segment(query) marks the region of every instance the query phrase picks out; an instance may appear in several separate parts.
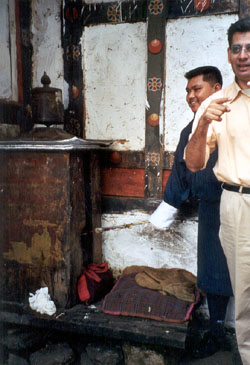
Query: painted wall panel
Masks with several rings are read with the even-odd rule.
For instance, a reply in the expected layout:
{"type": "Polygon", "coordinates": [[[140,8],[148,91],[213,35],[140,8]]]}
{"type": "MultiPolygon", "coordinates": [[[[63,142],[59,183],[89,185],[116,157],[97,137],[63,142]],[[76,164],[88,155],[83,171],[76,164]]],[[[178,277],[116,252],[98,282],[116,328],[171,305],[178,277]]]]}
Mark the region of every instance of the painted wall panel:
{"type": "Polygon", "coordinates": [[[61,0],[52,1],[48,0],[38,1],[40,0],[34,0],[32,3],[32,34],[33,56],[32,60],[33,64],[33,87],[43,87],[40,80],[45,70],[51,80],[50,86],[62,89],[62,91],[64,86],[63,71],[63,53],[61,41],[61,0]]]}
{"type": "Polygon", "coordinates": [[[128,149],[135,150],[143,150],[145,142],[145,111],[146,89],[146,58],[147,54],[146,31],[146,24],[142,23],[134,24],[101,25],[84,28],[82,43],[83,53],[84,90],[86,111],[86,138],[93,139],[109,139],[116,140],[112,147],[122,150],[128,149]]]}
{"type": "Polygon", "coordinates": [[[0,61],[0,98],[2,98],[16,101],[18,100],[17,77],[17,67],[16,32],[15,9],[15,4],[13,0],[0,0],[0,42],[1,46],[0,61]]]}
{"type": "Polygon", "coordinates": [[[168,21],[166,29],[166,81],[165,96],[166,100],[165,105],[165,130],[164,134],[165,142],[165,149],[169,151],[174,151],[178,142],[180,132],[188,123],[192,119],[193,114],[189,109],[185,100],[186,94],[185,90],[186,86],[186,80],[184,77],[184,73],[196,67],[207,65],[212,65],[217,67],[221,70],[224,80],[224,86],[228,85],[233,79],[233,74],[230,66],[227,61],[227,30],[230,24],[238,20],[238,15],[225,15],[207,16],[177,19],[168,21]]]}

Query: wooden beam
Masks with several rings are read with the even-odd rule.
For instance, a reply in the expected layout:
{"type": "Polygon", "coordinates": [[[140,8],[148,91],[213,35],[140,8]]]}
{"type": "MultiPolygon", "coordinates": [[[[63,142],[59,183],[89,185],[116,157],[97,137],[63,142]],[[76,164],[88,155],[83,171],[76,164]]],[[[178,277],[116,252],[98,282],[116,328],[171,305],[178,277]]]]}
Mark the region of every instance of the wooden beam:
{"type": "Polygon", "coordinates": [[[16,28],[16,36],[17,56],[17,74],[18,94],[18,99],[19,103],[23,104],[24,99],[23,92],[23,87],[22,68],[21,48],[21,35],[20,22],[19,5],[19,1],[15,0],[15,8],[16,28]]]}
{"type": "Polygon", "coordinates": [[[250,17],[250,4],[249,0],[239,0],[239,18],[242,19],[242,18],[246,18],[250,17]]]}
{"type": "Polygon", "coordinates": [[[161,201],[161,200],[143,198],[129,197],[125,197],[105,196],[103,194],[102,199],[102,213],[112,213],[110,214],[119,213],[123,213],[127,211],[136,210],[140,210],[147,211],[151,213],[157,208],[161,201]]]}
{"type": "Polygon", "coordinates": [[[101,202],[100,179],[100,174],[99,155],[99,151],[95,152],[92,152],[90,158],[90,184],[91,188],[90,195],[91,193],[90,200],[92,214],[91,216],[92,222],[93,238],[92,247],[92,253],[93,263],[102,263],[102,235],[95,232],[95,228],[101,227],[101,202]]]}
{"type": "Polygon", "coordinates": [[[174,18],[196,16],[210,15],[230,13],[234,13],[238,12],[238,0],[229,0],[231,1],[225,0],[216,1],[206,0],[181,0],[183,1],[177,0],[169,0],[169,7],[168,18],[174,18]]]}
{"type": "Polygon", "coordinates": [[[160,199],[162,194],[162,150],[160,140],[159,124],[160,122],[160,112],[162,100],[163,88],[165,80],[164,68],[166,16],[167,12],[167,0],[155,1],[157,0],[148,0],[148,17],[147,40],[148,51],[147,74],[147,92],[148,110],[146,110],[145,119],[145,194],[146,197],[160,199]]]}
{"type": "Polygon", "coordinates": [[[64,47],[64,76],[69,85],[69,105],[65,112],[65,127],[66,131],[76,136],[85,137],[83,124],[84,122],[83,99],[82,95],[83,91],[83,78],[82,61],[81,38],[82,37],[81,12],[83,4],[81,0],[76,0],[73,2],[69,0],[65,0],[64,12],[65,22],[65,29],[63,41],[64,47]]]}

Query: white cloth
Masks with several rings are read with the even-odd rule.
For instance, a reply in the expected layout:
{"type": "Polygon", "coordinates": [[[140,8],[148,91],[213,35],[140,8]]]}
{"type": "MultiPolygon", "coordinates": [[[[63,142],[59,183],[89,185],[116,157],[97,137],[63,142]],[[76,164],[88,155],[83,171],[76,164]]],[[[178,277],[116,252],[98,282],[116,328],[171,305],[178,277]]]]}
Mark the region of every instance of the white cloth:
{"type": "Polygon", "coordinates": [[[155,211],[152,214],[149,218],[149,222],[159,229],[165,229],[169,228],[175,219],[176,215],[177,215],[178,209],[170,205],[164,201],[162,201],[155,211]]]}
{"type": "Polygon", "coordinates": [[[50,296],[48,292],[48,287],[44,287],[37,290],[35,294],[30,293],[29,302],[31,309],[35,310],[40,313],[43,314],[53,315],[56,311],[56,307],[54,303],[50,298],[50,296]]]}

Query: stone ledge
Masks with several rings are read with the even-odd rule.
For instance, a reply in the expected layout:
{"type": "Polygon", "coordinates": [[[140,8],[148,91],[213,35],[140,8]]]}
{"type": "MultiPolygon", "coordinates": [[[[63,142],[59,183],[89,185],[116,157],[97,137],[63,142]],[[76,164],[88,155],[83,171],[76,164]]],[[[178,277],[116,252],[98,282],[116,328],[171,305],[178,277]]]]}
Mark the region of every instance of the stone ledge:
{"type": "Polygon", "coordinates": [[[105,314],[101,311],[101,302],[89,307],[82,304],[76,305],[70,309],[58,310],[54,316],[42,315],[31,310],[27,305],[18,303],[8,302],[1,302],[0,322],[11,324],[36,328],[47,328],[64,332],[83,334],[96,337],[103,337],[118,340],[132,341],[137,343],[167,347],[178,349],[185,349],[185,345],[188,327],[188,322],[181,324],[145,319],[134,317],[116,316],[105,314]]]}

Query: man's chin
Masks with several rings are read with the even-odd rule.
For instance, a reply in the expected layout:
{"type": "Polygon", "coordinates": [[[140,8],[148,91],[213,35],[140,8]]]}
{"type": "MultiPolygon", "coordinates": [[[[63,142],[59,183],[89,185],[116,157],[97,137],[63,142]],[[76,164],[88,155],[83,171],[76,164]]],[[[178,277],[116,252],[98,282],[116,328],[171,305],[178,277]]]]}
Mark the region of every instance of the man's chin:
{"type": "Polygon", "coordinates": [[[198,109],[198,107],[196,106],[192,106],[194,107],[190,107],[193,113],[196,113],[198,109]]]}

